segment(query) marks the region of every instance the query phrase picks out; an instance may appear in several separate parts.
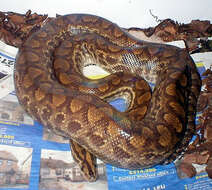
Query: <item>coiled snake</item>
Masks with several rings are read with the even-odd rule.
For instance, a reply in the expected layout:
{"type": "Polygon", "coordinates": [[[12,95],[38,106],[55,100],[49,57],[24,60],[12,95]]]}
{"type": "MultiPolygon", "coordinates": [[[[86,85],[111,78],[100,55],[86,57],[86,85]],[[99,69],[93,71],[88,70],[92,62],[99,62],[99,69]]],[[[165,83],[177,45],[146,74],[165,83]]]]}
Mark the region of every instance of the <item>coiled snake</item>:
{"type": "Polygon", "coordinates": [[[107,163],[123,168],[134,169],[150,167],[159,164],[170,162],[177,157],[190,140],[194,132],[195,126],[196,105],[201,85],[200,77],[194,63],[188,54],[183,50],[173,46],[151,43],[139,40],[130,35],[115,24],[97,16],[78,14],[61,16],[49,22],[27,40],[20,49],[16,60],[15,73],[15,84],[17,96],[21,105],[36,120],[56,133],[69,138],[73,156],[80,166],[87,180],[92,181],[96,180],[96,157],[107,163]],[[83,67],[90,64],[96,64],[111,74],[103,79],[93,80],[86,78],[83,74],[83,67]],[[107,103],[109,101],[120,96],[126,100],[128,107],[124,112],[118,111],[107,103]],[[155,82],[155,86],[152,92],[148,82],[155,82]]]}

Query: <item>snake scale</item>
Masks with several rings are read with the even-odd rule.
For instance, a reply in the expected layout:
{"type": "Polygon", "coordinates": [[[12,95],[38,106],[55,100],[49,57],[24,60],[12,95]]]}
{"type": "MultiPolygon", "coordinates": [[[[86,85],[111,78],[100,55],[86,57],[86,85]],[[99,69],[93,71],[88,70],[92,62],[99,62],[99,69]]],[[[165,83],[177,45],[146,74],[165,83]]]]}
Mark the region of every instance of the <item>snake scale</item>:
{"type": "Polygon", "coordinates": [[[38,31],[31,35],[27,41],[22,45],[16,58],[15,73],[15,86],[18,99],[20,103],[29,115],[56,133],[70,139],[70,146],[74,160],[78,163],[84,175],[88,181],[95,181],[97,177],[96,164],[96,158],[118,167],[130,169],[146,168],[159,164],[165,164],[174,160],[187,145],[194,133],[196,108],[197,101],[201,86],[201,79],[194,63],[190,56],[183,50],[173,46],[142,41],[132,36],[112,22],[98,16],[83,14],[71,14],[69,15],[61,16],[47,23],[38,31]],[[83,68],[91,64],[97,65],[111,74],[101,79],[90,80],[83,75],[83,68]],[[122,97],[126,101],[127,107],[125,111],[121,112],[112,107],[108,102],[118,97],[122,97]],[[148,82],[154,82],[155,86],[152,90],[148,82]]]}

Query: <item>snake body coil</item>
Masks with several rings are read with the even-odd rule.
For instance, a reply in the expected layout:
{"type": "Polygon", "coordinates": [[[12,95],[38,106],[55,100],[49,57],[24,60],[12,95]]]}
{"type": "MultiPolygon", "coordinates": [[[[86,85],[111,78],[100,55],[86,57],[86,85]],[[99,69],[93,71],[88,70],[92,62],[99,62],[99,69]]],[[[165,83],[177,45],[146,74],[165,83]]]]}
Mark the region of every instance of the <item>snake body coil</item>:
{"type": "Polygon", "coordinates": [[[17,57],[15,69],[15,84],[17,96],[21,105],[35,119],[56,133],[70,138],[71,148],[74,159],[78,162],[86,178],[90,181],[96,180],[95,157],[99,158],[106,163],[122,168],[135,169],[149,167],[157,164],[171,162],[188,143],[195,131],[195,122],[196,106],[201,84],[201,80],[194,63],[188,54],[183,50],[173,46],[151,43],[139,40],[129,35],[115,24],[97,16],[78,14],[73,14],[59,17],[48,23],[30,37],[20,49],[17,57]],[[107,77],[97,80],[90,80],[83,75],[83,67],[90,64],[98,65],[110,73],[107,77]],[[118,111],[106,102],[121,95],[127,102],[127,110],[123,112],[118,111]],[[153,92],[145,80],[155,82],[155,86],[153,92]]]}

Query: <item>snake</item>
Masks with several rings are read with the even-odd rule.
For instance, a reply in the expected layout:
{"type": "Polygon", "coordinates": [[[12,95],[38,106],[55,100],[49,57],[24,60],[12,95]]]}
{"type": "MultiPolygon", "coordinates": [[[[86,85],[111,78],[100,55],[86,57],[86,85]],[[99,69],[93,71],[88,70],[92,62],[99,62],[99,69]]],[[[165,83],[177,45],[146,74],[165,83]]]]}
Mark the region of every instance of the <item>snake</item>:
{"type": "Polygon", "coordinates": [[[54,133],[69,139],[71,151],[74,159],[78,164],[85,178],[89,181],[96,181],[98,177],[96,158],[116,167],[130,169],[139,169],[152,167],[161,164],[168,164],[180,156],[195,133],[195,120],[197,100],[200,92],[201,84],[201,79],[194,62],[188,53],[183,49],[171,45],[148,42],[138,39],[114,23],[104,18],[95,15],[83,14],[70,14],[59,16],[45,24],[42,28],[31,35],[19,49],[16,59],[14,74],[15,88],[19,103],[30,116],[54,133]],[[91,79],[85,76],[83,68],[90,65],[97,65],[110,74],[100,79],[91,79]],[[126,103],[126,109],[121,111],[113,107],[109,101],[122,97],[126,103]]]}

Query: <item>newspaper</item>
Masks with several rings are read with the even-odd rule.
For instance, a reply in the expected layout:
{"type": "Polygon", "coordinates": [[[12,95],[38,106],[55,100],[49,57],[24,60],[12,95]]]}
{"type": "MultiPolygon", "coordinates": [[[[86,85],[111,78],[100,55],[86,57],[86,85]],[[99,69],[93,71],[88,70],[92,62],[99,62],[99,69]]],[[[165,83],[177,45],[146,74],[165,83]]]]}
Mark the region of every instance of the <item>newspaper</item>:
{"type": "Polygon", "coordinates": [[[17,48],[10,46],[9,46],[4,43],[0,41],[0,62],[0,98],[1,98],[5,96],[14,90],[13,79],[13,72],[15,60],[15,57],[17,53],[17,48]]]}
{"type": "MultiPolygon", "coordinates": [[[[174,163],[163,166],[159,165],[155,167],[146,169],[128,170],[117,168],[110,165],[106,165],[98,160],[98,167],[99,179],[93,183],[89,183],[85,181],[76,164],[75,164],[71,155],[68,140],[51,133],[40,124],[33,120],[22,109],[17,100],[14,89],[13,78],[13,71],[17,49],[9,46],[1,42],[0,45],[0,190],[12,190],[16,189],[25,190],[97,190],[129,190],[161,190],[165,189],[172,190],[193,190],[202,189],[207,190],[212,189],[212,181],[201,166],[198,173],[194,178],[179,177],[176,169],[174,163]]],[[[209,53],[199,55],[193,55],[201,75],[206,68],[210,67],[212,62],[212,55],[209,53]]],[[[95,68],[90,69],[86,68],[84,72],[88,76],[95,78],[101,77],[108,74],[106,72],[95,68]],[[91,73],[90,70],[98,70],[94,77],[91,73]]],[[[119,110],[123,110],[125,107],[124,101],[119,99],[110,103],[119,110]]]]}

